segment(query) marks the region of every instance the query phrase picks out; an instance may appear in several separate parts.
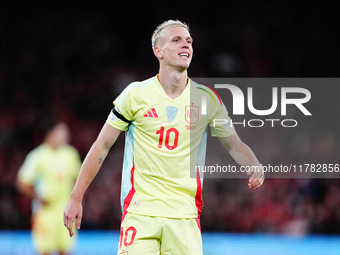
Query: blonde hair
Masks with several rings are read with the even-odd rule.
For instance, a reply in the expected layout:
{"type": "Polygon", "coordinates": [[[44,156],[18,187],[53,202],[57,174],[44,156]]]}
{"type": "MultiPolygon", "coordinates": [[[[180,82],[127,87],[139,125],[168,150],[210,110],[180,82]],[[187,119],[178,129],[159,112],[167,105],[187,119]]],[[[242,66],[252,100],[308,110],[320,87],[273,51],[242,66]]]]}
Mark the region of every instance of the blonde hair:
{"type": "Polygon", "coordinates": [[[152,49],[154,49],[155,48],[156,42],[161,36],[162,31],[165,31],[163,30],[169,28],[173,27],[177,27],[180,26],[186,28],[189,32],[189,28],[188,24],[185,23],[178,20],[168,20],[164,22],[157,26],[152,35],[152,40],[151,38],[152,45],[152,49]]]}

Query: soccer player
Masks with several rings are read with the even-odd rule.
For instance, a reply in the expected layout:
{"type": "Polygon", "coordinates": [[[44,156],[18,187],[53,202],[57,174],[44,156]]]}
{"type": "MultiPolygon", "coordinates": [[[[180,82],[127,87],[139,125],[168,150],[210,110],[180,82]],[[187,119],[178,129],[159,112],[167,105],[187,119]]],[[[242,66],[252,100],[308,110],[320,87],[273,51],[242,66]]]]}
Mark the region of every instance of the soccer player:
{"type": "Polygon", "coordinates": [[[65,228],[61,217],[79,171],[81,165],[80,158],[76,149],[67,144],[69,137],[69,130],[66,124],[48,118],[43,125],[42,130],[44,138],[43,143],[31,151],[27,156],[23,164],[18,173],[17,180],[17,187],[21,193],[32,199],[32,229],[33,243],[36,250],[42,254],[48,254],[57,251],[62,255],[72,250],[75,241],[70,238],[68,232],[65,228]]]}
{"type": "MultiPolygon", "coordinates": [[[[197,165],[203,165],[205,154],[207,127],[210,125],[212,136],[217,136],[238,164],[249,166],[261,166],[251,149],[240,140],[233,127],[226,125],[213,125],[213,119],[228,119],[228,112],[218,96],[214,91],[189,79],[187,73],[193,54],[192,39],[187,25],[179,21],[168,20],[157,27],[152,36],[152,49],[160,64],[159,74],[144,81],[131,83],[114,101],[114,106],[107,120],[85,159],[71,196],[64,213],[64,223],[72,237],[73,233],[72,224],[76,218],[76,228],[80,228],[82,213],[82,201],[84,193],[97,173],[110,148],[122,131],[126,131],[126,137],[121,189],[122,218],[118,248],[119,255],[157,255],[161,254],[168,255],[197,255],[202,254],[202,244],[199,218],[202,208],[202,177],[198,171],[193,177],[189,172],[197,165]],[[207,114],[200,114],[201,97],[206,97],[207,114]]],[[[264,178],[262,172],[254,172],[250,174],[248,185],[250,189],[257,189],[262,185],[264,178]]]]}

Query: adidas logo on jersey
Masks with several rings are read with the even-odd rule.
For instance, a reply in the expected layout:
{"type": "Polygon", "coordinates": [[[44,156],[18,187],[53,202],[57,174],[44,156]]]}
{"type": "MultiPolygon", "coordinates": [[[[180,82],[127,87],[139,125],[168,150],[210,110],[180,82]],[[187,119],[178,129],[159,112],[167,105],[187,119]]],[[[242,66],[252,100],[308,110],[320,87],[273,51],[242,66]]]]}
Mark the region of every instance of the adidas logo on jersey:
{"type": "Polygon", "coordinates": [[[159,118],[157,113],[155,109],[156,108],[153,108],[146,113],[148,114],[144,114],[144,117],[157,118],[159,118]]]}

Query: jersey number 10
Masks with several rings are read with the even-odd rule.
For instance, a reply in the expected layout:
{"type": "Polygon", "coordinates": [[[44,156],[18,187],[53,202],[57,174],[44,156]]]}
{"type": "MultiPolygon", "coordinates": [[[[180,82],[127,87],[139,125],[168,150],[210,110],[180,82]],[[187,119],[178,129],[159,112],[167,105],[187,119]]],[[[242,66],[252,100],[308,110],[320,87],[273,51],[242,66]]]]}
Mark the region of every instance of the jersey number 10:
{"type": "Polygon", "coordinates": [[[178,145],[179,131],[175,128],[169,128],[165,133],[165,129],[163,125],[160,129],[161,130],[156,131],[156,135],[157,133],[160,137],[159,138],[158,148],[162,148],[163,144],[164,136],[164,132],[165,134],[165,147],[170,150],[171,150],[175,149],[178,145]],[[172,145],[169,144],[170,139],[170,135],[173,133],[174,135],[174,140],[172,145]]]}

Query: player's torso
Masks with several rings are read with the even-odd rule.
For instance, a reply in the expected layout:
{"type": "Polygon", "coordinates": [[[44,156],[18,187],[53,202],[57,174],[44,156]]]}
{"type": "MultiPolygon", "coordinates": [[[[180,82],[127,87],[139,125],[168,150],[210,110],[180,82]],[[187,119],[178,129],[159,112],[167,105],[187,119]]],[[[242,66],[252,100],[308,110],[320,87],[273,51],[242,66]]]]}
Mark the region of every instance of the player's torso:
{"type": "MultiPolygon", "coordinates": [[[[190,165],[196,161],[198,148],[204,135],[208,123],[205,116],[201,116],[199,101],[193,98],[193,88],[190,80],[180,96],[175,99],[170,98],[159,83],[156,76],[146,81],[134,84],[127,89],[129,104],[128,111],[125,107],[124,113],[132,117],[132,123],[127,131],[122,183],[122,201],[127,201],[129,205],[128,211],[146,215],[180,218],[195,218],[198,214],[196,202],[196,196],[201,192],[195,175],[190,176],[190,165]],[[124,198],[129,198],[128,194],[134,194],[131,201],[124,198]],[[133,159],[133,167],[131,162],[133,159]],[[129,193],[133,189],[133,193],[129,193]]],[[[124,95],[115,101],[118,106],[124,99],[124,95]]]]}
{"type": "Polygon", "coordinates": [[[72,171],[75,163],[69,148],[65,147],[54,150],[50,148],[49,149],[46,145],[42,145],[38,154],[37,167],[38,172],[37,179],[35,182],[36,191],[41,194],[44,198],[55,201],[62,200],[68,197],[70,193],[74,180],[74,171],[72,171]]]}
{"type": "MultiPolygon", "coordinates": [[[[138,157],[136,164],[150,168],[150,160],[154,162],[157,166],[173,168],[177,165],[176,169],[188,169],[190,162],[190,154],[193,149],[190,143],[194,140],[200,140],[207,125],[206,119],[200,115],[200,106],[197,100],[193,100],[192,91],[190,82],[179,97],[173,99],[168,96],[160,85],[156,80],[153,84],[139,91],[135,105],[136,109],[133,122],[135,150],[139,152],[134,157],[138,157]],[[150,154],[155,157],[150,159],[150,154]]],[[[187,171],[167,171],[168,169],[157,169],[155,171],[166,172],[168,176],[179,177],[189,176],[187,171]]]]}

